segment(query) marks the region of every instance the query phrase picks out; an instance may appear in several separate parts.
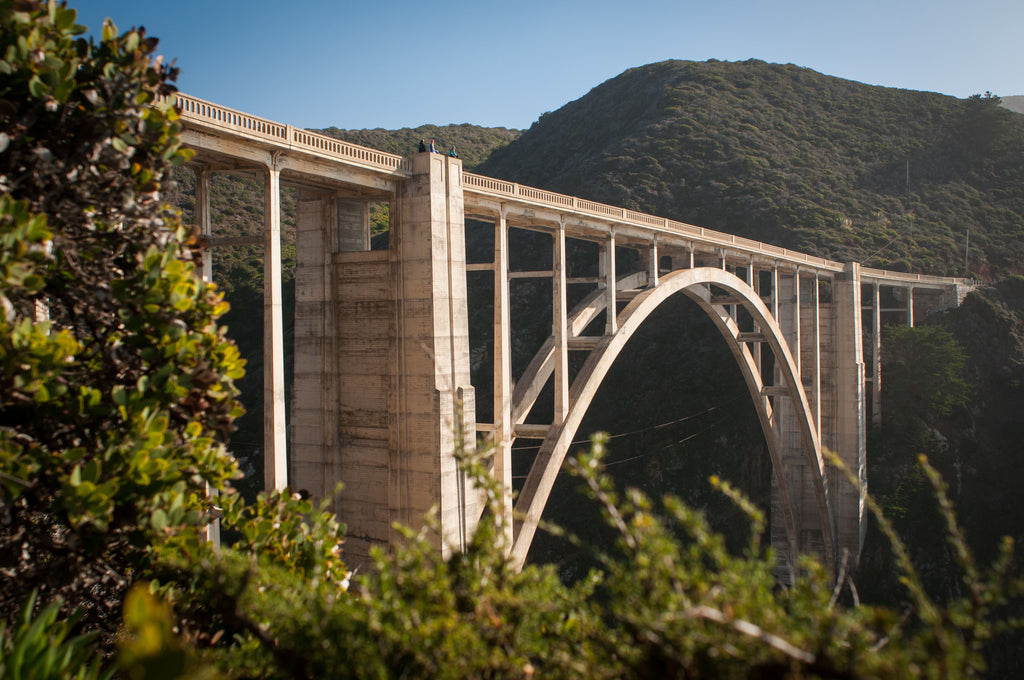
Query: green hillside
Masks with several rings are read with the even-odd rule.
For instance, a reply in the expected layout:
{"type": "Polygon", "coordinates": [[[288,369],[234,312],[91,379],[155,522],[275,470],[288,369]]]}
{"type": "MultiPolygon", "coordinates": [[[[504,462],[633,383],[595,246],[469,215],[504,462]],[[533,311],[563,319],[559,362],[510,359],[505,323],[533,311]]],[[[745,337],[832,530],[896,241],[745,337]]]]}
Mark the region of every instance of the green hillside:
{"type": "Polygon", "coordinates": [[[937,94],[864,85],[793,66],[750,61],[740,63],[667,61],[628,70],[554,112],[546,114],[521,136],[477,168],[480,173],[682,220],[832,258],[892,269],[963,275],[965,234],[970,229],[970,275],[987,278],[1024,268],[1024,117],[999,106],[999,99],[979,96],[963,100],[937,94]]]}
{"type": "Polygon", "coordinates": [[[472,170],[489,156],[494,151],[505,146],[520,135],[522,131],[503,128],[488,128],[467,124],[442,126],[428,125],[391,131],[382,129],[346,130],[331,127],[315,131],[349,142],[404,156],[410,155],[417,151],[420,140],[424,140],[428,143],[434,138],[437,150],[446,153],[454,145],[466,169],[472,170]]]}

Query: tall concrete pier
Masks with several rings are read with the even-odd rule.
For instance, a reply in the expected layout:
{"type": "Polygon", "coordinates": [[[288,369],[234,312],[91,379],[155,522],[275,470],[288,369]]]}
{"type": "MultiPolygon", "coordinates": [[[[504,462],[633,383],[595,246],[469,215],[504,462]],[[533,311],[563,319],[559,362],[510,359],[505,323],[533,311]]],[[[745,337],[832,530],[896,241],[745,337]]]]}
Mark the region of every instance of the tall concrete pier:
{"type": "Polygon", "coordinates": [[[389,545],[395,541],[394,522],[416,527],[428,512],[436,512],[442,532],[434,538],[442,552],[462,547],[483,509],[456,465],[456,446],[471,453],[475,446],[475,399],[470,380],[461,161],[436,154],[419,154],[413,158],[411,176],[393,201],[389,250],[369,250],[369,201],[306,190],[300,194],[297,219],[296,344],[291,487],[307,489],[318,496],[331,496],[338,481],[345,485],[336,509],[349,528],[346,550],[351,560],[365,560],[372,545],[389,545]]]}

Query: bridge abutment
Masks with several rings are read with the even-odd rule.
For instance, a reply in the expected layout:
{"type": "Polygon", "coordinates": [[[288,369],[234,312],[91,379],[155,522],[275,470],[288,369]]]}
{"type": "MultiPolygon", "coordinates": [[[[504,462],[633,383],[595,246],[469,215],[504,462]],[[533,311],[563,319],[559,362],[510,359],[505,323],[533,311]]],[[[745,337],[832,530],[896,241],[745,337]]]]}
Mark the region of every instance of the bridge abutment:
{"type": "Polygon", "coordinates": [[[391,487],[404,498],[395,519],[414,526],[432,509],[438,513],[441,535],[434,537],[443,553],[463,548],[482,511],[477,494],[460,473],[455,458],[460,449],[471,454],[475,447],[475,395],[470,379],[468,315],[466,284],[462,166],[460,160],[436,154],[419,154],[413,157],[413,174],[399,198],[399,218],[392,223],[396,311],[396,365],[392,368],[395,390],[392,405],[392,441],[391,487]]]}

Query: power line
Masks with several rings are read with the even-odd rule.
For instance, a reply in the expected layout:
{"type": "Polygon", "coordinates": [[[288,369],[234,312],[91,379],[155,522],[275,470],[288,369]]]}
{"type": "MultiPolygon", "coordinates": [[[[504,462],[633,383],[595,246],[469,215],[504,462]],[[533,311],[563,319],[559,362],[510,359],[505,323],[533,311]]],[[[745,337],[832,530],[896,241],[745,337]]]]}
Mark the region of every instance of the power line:
{"type": "Polygon", "coordinates": [[[906,155],[905,164],[905,211],[909,219],[910,228],[906,234],[897,233],[895,237],[872,253],[862,259],[865,264],[899,240],[906,237],[909,244],[913,244],[913,224],[914,216],[911,206],[910,177],[910,151],[911,147],[909,129],[910,111],[909,92],[908,90],[904,92],[904,146],[906,155]]]}
{"type": "MultiPolygon", "coordinates": [[[[639,434],[667,427],[684,422],[709,414],[737,401],[742,395],[738,395],[721,404],[709,407],[703,411],[685,416],[677,419],[627,432],[617,434],[609,435],[608,439],[615,439],[639,434]]],[[[510,450],[517,451],[538,450],[540,445],[533,446],[513,446],[510,450]]],[[[585,439],[580,439],[570,442],[570,446],[589,443],[589,438],[585,439]]],[[[688,437],[676,443],[682,443],[693,437],[688,437]]]]}
{"type": "MultiPolygon", "coordinates": [[[[677,441],[664,446],[661,451],[667,450],[671,448],[695,438],[703,435],[717,427],[723,420],[717,420],[702,430],[677,441]]],[[[647,451],[624,459],[611,461],[602,461],[605,468],[630,462],[653,455],[657,452],[651,451],[647,451]]],[[[512,477],[513,480],[523,480],[527,478],[527,475],[517,475],[512,477]]],[[[573,442],[576,443],[584,442],[587,440],[581,440],[581,442],[573,442]]],[[[639,432],[646,430],[640,430],[639,432]]]]}

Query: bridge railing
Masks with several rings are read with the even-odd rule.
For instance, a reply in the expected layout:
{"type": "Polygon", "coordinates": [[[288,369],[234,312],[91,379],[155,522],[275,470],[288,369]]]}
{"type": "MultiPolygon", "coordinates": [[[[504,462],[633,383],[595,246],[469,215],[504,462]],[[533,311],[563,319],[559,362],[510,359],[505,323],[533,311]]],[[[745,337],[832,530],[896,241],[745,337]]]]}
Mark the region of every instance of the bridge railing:
{"type": "Polygon", "coordinates": [[[171,96],[184,122],[201,122],[212,126],[243,133],[247,136],[261,138],[268,141],[287,142],[287,126],[183,94],[177,93],[171,96]]]}
{"type": "Polygon", "coordinates": [[[406,158],[354,144],[328,136],[288,126],[291,133],[291,141],[294,146],[317,151],[326,155],[347,160],[355,160],[368,164],[386,168],[404,173],[411,173],[411,162],[406,158]]]}
{"type": "Polygon", "coordinates": [[[305,151],[313,154],[350,162],[395,174],[406,176],[411,174],[411,161],[404,157],[379,151],[347,142],[325,135],[268,120],[177,92],[173,97],[182,119],[187,126],[211,127],[252,139],[257,139],[290,149],[305,151]]]}
{"type": "Polygon", "coordinates": [[[467,191],[498,198],[507,198],[593,217],[609,221],[643,227],[655,232],[680,236],[724,247],[729,247],[752,254],[763,254],[795,264],[802,264],[823,270],[842,271],[844,265],[823,258],[689,224],[553,192],[546,191],[470,173],[463,173],[464,185],[467,191]]]}
{"type": "Polygon", "coordinates": [[[895,284],[900,283],[917,284],[923,287],[936,287],[947,288],[953,285],[962,285],[973,286],[977,282],[963,278],[954,278],[876,269],[861,267],[861,280],[877,280],[886,284],[895,284]]]}

